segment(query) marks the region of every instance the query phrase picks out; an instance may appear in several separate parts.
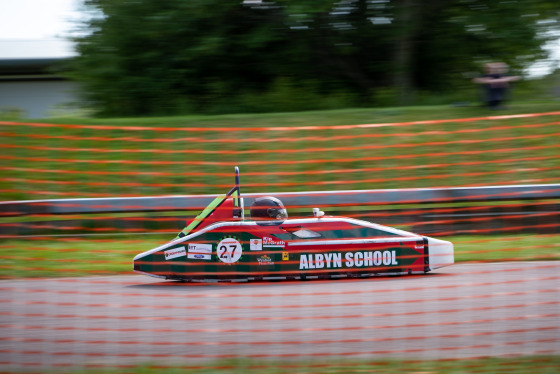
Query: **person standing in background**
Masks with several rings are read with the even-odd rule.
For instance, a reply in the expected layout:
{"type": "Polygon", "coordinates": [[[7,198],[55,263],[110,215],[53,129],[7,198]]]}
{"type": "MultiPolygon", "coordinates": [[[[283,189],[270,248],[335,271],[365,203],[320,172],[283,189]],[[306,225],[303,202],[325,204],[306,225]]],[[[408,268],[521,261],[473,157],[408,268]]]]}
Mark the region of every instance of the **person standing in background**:
{"type": "Polygon", "coordinates": [[[492,109],[502,109],[502,103],[506,100],[510,86],[510,82],[518,81],[522,78],[518,76],[507,76],[508,65],[502,62],[498,62],[494,63],[489,63],[485,64],[485,74],[474,79],[472,82],[483,85],[485,105],[492,109]]]}

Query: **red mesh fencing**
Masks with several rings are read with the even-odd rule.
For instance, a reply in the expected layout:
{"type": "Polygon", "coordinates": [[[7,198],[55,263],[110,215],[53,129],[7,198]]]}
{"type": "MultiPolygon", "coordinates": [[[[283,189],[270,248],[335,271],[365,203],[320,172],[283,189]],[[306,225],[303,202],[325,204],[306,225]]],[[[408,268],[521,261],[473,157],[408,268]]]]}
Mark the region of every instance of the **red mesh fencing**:
{"type": "MultiPolygon", "coordinates": [[[[116,213],[36,214],[25,215],[5,209],[0,212],[0,327],[0,371],[70,371],[82,368],[135,371],[148,365],[155,372],[168,368],[294,372],[304,370],[320,372],[371,369],[384,371],[391,362],[406,363],[433,360],[443,362],[489,357],[527,357],[532,368],[560,369],[560,217],[558,199],[525,200],[502,193],[502,200],[487,200],[483,194],[474,202],[404,200],[387,204],[376,200],[359,206],[342,202],[320,206],[326,213],[374,222],[454,242],[455,264],[421,275],[386,276],[349,273],[338,279],[266,281],[200,282],[182,283],[132,274],[132,257],[171,240],[203,206],[186,211],[163,205],[152,211],[136,211],[133,204],[116,213]]],[[[3,144],[0,193],[4,200],[24,200],[224,193],[232,184],[232,166],[240,165],[242,193],[297,192],[304,196],[314,190],[335,190],[343,197],[355,190],[533,184],[557,183],[560,176],[559,145],[560,112],[535,114],[360,125],[250,127],[179,127],[51,124],[0,122],[3,144]]],[[[309,217],[308,206],[289,205],[290,217],[309,217]]],[[[482,364],[464,361],[463,367],[485,372],[482,364]]]]}
{"type": "Polygon", "coordinates": [[[85,125],[2,122],[4,146],[11,154],[2,155],[3,185],[0,192],[7,195],[18,194],[25,198],[132,196],[195,193],[220,193],[229,186],[232,166],[241,166],[245,192],[282,191],[307,191],[327,188],[338,190],[381,188],[461,186],[478,186],[504,184],[550,183],[558,180],[557,143],[560,112],[549,113],[378,124],[325,126],[239,127],[176,127],[85,125]]]}

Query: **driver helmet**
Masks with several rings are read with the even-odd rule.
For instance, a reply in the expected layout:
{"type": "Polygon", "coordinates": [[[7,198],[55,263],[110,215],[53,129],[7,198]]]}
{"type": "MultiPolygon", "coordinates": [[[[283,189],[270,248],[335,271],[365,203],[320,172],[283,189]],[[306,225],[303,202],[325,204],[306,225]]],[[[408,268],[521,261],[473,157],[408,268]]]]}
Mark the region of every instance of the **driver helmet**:
{"type": "Polygon", "coordinates": [[[282,220],[288,218],[287,212],[282,202],[278,199],[274,197],[266,196],[255,199],[250,209],[251,214],[251,218],[258,220],[282,220]]]}

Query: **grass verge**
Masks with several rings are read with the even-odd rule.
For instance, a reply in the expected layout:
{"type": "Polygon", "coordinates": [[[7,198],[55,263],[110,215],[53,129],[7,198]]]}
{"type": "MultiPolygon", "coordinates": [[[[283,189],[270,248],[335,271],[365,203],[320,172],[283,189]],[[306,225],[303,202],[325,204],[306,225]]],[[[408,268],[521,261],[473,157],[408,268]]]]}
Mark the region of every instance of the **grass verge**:
{"type": "Polygon", "coordinates": [[[147,364],[117,368],[76,369],[70,373],[85,374],[102,373],[109,374],[124,373],[149,374],[156,373],[167,374],[186,373],[190,374],[229,373],[233,374],[242,373],[252,373],[283,374],[287,373],[310,374],[327,373],[331,374],[362,373],[398,373],[431,374],[498,373],[521,374],[529,373],[550,374],[556,374],[560,369],[560,356],[525,356],[521,357],[439,360],[381,360],[369,361],[365,360],[341,361],[331,360],[301,363],[271,362],[239,359],[221,361],[205,365],[196,366],[192,365],[180,366],[153,364],[147,364]]]}

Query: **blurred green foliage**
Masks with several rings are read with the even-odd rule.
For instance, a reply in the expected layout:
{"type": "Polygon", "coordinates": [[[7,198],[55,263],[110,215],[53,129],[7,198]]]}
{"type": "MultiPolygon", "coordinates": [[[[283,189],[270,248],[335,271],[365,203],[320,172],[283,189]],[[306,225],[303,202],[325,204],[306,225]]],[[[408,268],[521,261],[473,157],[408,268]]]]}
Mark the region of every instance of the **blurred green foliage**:
{"type": "Polygon", "coordinates": [[[87,0],[86,5],[98,12],[82,26],[87,32],[76,39],[79,55],[73,63],[73,77],[81,83],[85,100],[101,115],[109,116],[286,111],[339,108],[421,102],[430,93],[445,95],[472,88],[471,78],[480,72],[482,63],[489,61],[506,61],[516,74],[529,63],[545,56],[541,46],[547,29],[558,27],[560,17],[556,2],[551,0],[488,1],[484,0],[438,0],[421,3],[417,0],[297,0],[258,1],[176,0],[161,1],[153,0],[87,0]]]}

